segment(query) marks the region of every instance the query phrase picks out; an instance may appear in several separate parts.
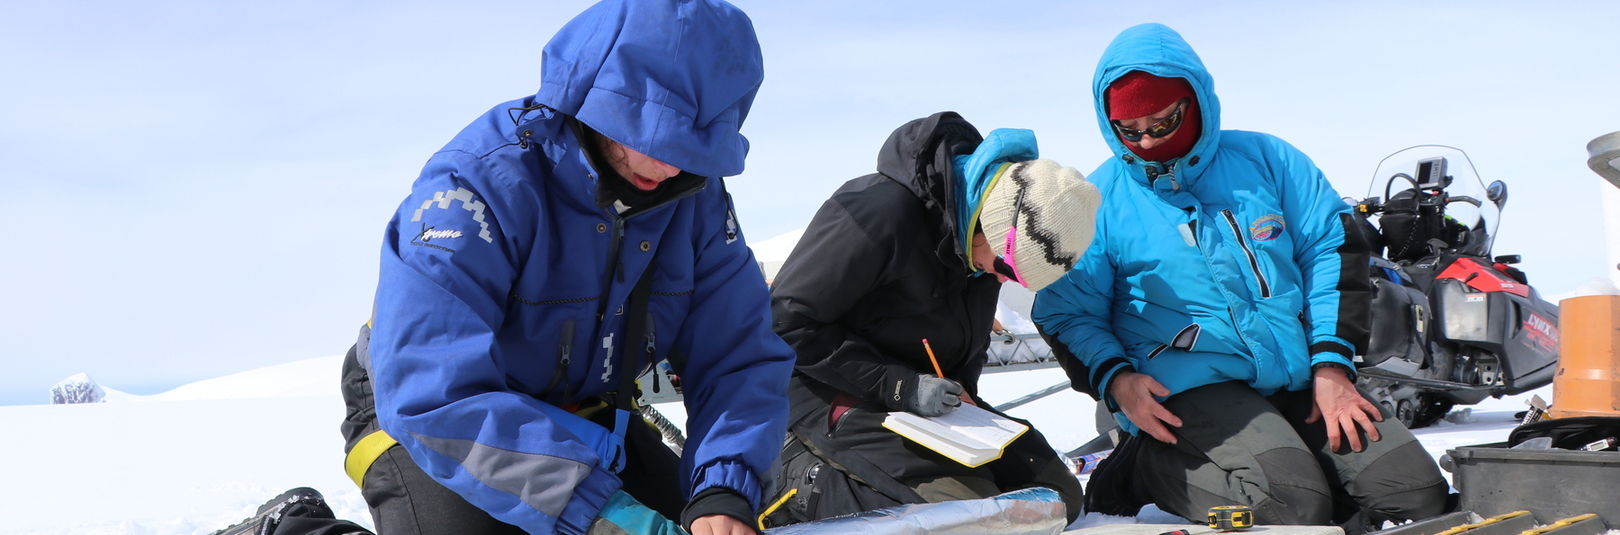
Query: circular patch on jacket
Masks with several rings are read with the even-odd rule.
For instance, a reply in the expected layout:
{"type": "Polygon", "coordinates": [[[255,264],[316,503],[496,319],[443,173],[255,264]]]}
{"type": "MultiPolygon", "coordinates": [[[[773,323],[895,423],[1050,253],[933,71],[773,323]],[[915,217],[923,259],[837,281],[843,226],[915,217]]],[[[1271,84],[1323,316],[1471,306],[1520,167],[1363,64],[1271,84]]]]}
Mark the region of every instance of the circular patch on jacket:
{"type": "Polygon", "coordinates": [[[1277,238],[1283,233],[1284,227],[1284,219],[1279,215],[1272,214],[1260,217],[1253,222],[1248,229],[1253,239],[1257,241],[1268,241],[1277,238]]]}

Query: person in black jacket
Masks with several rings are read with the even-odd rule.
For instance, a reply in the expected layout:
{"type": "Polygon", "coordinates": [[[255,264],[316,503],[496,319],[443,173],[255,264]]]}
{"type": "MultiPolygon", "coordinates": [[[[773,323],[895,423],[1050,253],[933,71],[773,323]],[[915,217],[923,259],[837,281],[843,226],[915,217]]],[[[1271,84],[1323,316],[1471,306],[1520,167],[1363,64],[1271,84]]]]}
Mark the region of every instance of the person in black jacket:
{"type": "Polygon", "coordinates": [[[880,427],[890,410],[937,417],[964,402],[991,409],[978,395],[977,380],[984,365],[1001,282],[1013,280],[1035,291],[1063,275],[1088,246],[1099,195],[1077,171],[1037,157],[1034,136],[1029,130],[996,129],[987,139],[956,113],[944,112],[906,123],[892,134],[879,153],[877,172],[846,182],[819,210],[772,283],[773,327],[797,352],[797,364],[789,386],[790,425],[776,497],[803,488],[766,521],[774,526],[902,504],[981,498],[1036,485],[1052,488],[1063,497],[1070,522],[1079,515],[1083,490],[1042,434],[1032,429],[1013,442],[1000,459],[971,469],[880,427]],[[921,340],[927,338],[945,377],[938,377],[921,340]]]}

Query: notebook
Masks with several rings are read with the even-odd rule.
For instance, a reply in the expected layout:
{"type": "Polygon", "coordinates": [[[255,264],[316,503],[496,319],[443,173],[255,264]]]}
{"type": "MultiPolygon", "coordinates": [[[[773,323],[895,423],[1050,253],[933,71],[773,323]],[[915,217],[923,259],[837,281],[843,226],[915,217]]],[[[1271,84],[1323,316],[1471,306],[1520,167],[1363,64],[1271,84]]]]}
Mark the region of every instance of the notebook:
{"type": "Polygon", "coordinates": [[[973,405],[964,404],[942,416],[925,417],[902,411],[889,413],[882,426],[968,467],[977,467],[1001,457],[1007,445],[1027,431],[1029,427],[973,405]]]}

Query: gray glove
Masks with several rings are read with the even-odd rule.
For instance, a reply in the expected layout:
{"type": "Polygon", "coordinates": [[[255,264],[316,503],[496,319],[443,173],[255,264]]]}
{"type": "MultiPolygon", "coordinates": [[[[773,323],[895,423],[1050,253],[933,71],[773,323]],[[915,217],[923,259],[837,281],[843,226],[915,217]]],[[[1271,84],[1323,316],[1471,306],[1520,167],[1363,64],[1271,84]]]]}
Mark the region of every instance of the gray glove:
{"type": "Polygon", "coordinates": [[[961,402],[962,387],[956,382],[931,375],[919,374],[905,381],[901,390],[907,394],[904,399],[904,407],[906,411],[922,416],[940,416],[956,408],[961,402]]]}

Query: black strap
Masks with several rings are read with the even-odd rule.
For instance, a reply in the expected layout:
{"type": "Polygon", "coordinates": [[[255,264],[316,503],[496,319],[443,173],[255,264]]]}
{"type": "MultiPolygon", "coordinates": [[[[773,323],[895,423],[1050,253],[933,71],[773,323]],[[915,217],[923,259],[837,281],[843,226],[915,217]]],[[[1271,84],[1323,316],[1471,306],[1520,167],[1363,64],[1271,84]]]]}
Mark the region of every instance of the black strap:
{"type": "Polygon", "coordinates": [[[627,319],[625,343],[630,344],[623,349],[620,373],[620,384],[617,390],[612,394],[614,406],[620,410],[633,411],[634,402],[638,395],[635,383],[643,361],[642,356],[645,352],[647,361],[652,361],[656,353],[656,342],[653,321],[649,307],[652,281],[656,266],[649,265],[630,293],[626,309],[628,315],[627,319]]]}

